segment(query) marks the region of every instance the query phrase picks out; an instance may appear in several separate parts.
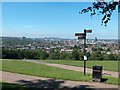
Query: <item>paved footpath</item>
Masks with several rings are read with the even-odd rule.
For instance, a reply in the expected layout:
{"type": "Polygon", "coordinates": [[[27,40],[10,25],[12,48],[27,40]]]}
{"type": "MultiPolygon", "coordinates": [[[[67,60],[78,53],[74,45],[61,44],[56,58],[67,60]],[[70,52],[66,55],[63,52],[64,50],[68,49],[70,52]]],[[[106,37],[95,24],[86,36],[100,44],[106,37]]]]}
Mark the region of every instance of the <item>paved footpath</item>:
{"type": "MultiPolygon", "coordinates": [[[[83,72],[84,68],[82,67],[72,66],[68,65],[56,64],[46,62],[42,62],[37,60],[25,60],[28,61],[41,64],[45,64],[45,65],[57,67],[67,69],[76,71],[80,71],[83,72]]],[[[110,76],[119,78],[118,77],[118,72],[113,71],[103,70],[102,74],[105,76],[110,76]]],[[[88,68],[86,68],[86,72],[88,73],[92,73],[92,69],[88,68]]]]}
{"type": "MultiPolygon", "coordinates": [[[[58,88],[56,89],[61,88],[65,88],[63,87],[67,88],[65,87],[74,88],[76,87],[77,88],[115,88],[118,90],[118,85],[113,85],[100,83],[94,82],[90,81],[92,82],[88,82],[72,81],[58,80],[49,78],[45,78],[41,77],[33,76],[20,74],[7,72],[3,71],[0,71],[0,75],[2,75],[2,81],[0,78],[0,81],[8,83],[13,83],[23,85],[27,87],[31,87],[42,88],[58,88]]],[[[113,90],[115,89],[111,89],[113,90]]]]}

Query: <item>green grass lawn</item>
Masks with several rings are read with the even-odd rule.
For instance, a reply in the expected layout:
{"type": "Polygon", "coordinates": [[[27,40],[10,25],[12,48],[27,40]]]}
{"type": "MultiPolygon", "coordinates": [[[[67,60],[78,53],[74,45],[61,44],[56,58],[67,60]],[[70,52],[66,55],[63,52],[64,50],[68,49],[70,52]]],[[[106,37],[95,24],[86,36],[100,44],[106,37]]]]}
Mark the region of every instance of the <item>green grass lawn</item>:
{"type": "MultiPolygon", "coordinates": [[[[85,77],[82,72],[75,71],[64,69],[59,68],[55,67],[47,66],[48,65],[38,64],[34,63],[20,60],[2,60],[2,70],[5,71],[11,72],[24,74],[36,76],[47,77],[57,79],[69,80],[82,81],[90,81],[92,80],[92,76],[91,74],[87,74],[85,77]]],[[[104,76],[105,78],[109,78],[108,79],[105,83],[116,84],[118,84],[118,78],[108,77],[104,76]]]]}
{"type": "MultiPolygon", "coordinates": [[[[87,67],[89,68],[93,68],[91,67],[95,65],[99,65],[103,66],[104,71],[105,70],[118,71],[118,61],[87,61],[86,64],[87,62],[87,67]]],[[[78,66],[83,67],[84,66],[84,62],[82,61],[68,60],[40,60],[40,61],[53,63],[60,64],[70,65],[74,66],[78,66]]]]}

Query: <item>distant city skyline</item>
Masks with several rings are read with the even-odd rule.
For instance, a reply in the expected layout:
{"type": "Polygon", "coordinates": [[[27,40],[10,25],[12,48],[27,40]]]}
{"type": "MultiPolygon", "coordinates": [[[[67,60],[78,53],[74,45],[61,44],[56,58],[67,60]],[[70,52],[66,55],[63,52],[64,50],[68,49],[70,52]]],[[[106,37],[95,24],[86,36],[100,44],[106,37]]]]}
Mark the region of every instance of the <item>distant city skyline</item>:
{"type": "Polygon", "coordinates": [[[48,37],[62,38],[73,39],[78,38],[74,36],[76,32],[83,32],[85,28],[86,29],[91,29],[94,31],[86,36],[89,39],[99,38],[97,39],[118,39],[118,10],[114,11],[110,21],[106,28],[103,24],[101,27],[101,23],[102,15],[97,15],[92,17],[91,19],[90,14],[91,13],[83,14],[79,14],[79,11],[92,5],[92,2],[3,2],[2,5],[2,35],[0,36],[15,37],[23,37],[23,36],[31,38],[43,38],[48,37]]]}

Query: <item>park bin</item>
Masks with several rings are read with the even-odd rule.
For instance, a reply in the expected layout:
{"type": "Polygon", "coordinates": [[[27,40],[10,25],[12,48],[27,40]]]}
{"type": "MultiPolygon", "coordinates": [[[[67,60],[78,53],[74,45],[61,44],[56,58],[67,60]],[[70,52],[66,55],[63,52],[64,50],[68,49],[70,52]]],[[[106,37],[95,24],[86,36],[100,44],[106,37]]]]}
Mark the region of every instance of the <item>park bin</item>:
{"type": "Polygon", "coordinates": [[[104,67],[100,66],[93,66],[92,79],[93,81],[97,82],[101,82],[102,78],[102,68],[104,67]]]}

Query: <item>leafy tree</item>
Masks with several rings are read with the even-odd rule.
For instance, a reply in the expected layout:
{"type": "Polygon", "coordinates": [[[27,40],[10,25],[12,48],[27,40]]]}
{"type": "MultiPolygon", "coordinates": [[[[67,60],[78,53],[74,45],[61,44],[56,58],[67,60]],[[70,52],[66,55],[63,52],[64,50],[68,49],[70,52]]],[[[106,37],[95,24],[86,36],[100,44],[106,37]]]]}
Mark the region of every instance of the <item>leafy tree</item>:
{"type": "Polygon", "coordinates": [[[120,59],[119,55],[114,54],[114,60],[120,60],[120,59]]]}
{"type": "Polygon", "coordinates": [[[96,55],[95,52],[92,52],[91,55],[90,60],[95,60],[96,55]]]}
{"type": "Polygon", "coordinates": [[[97,51],[97,48],[93,48],[92,51],[97,51]]]}
{"type": "Polygon", "coordinates": [[[73,48],[74,49],[80,49],[80,46],[75,45],[73,48]]]}
{"type": "Polygon", "coordinates": [[[65,53],[67,54],[65,58],[65,60],[72,60],[73,58],[72,57],[72,53],[65,53]]]}
{"type": "Polygon", "coordinates": [[[87,51],[86,55],[89,61],[90,55],[90,53],[88,52],[87,51]]]}
{"type": "Polygon", "coordinates": [[[104,2],[104,0],[102,2],[99,0],[96,1],[98,2],[95,2],[92,4],[93,5],[85,9],[82,9],[79,13],[81,14],[90,12],[91,14],[90,15],[91,17],[97,14],[97,15],[101,15],[99,14],[103,15],[101,25],[104,24],[106,27],[107,25],[107,23],[112,19],[110,19],[112,15],[113,11],[115,11],[117,6],[119,6],[118,9],[119,7],[119,12],[120,10],[120,2],[112,2],[114,1],[110,2],[104,2]]]}
{"type": "Polygon", "coordinates": [[[105,54],[104,57],[105,60],[115,60],[115,56],[112,54],[105,54]]]}
{"type": "Polygon", "coordinates": [[[2,52],[2,58],[9,59],[22,59],[22,55],[19,51],[14,49],[15,50],[3,49],[2,52]]]}
{"type": "Polygon", "coordinates": [[[90,60],[103,60],[103,56],[100,51],[96,51],[92,52],[91,57],[90,55],[90,60]]]}
{"type": "Polygon", "coordinates": [[[24,50],[24,58],[29,59],[38,59],[39,57],[38,56],[38,52],[34,50],[24,50]]]}
{"type": "Polygon", "coordinates": [[[73,60],[79,60],[79,53],[75,48],[72,52],[72,56],[73,60]]]}
{"type": "Polygon", "coordinates": [[[84,57],[84,53],[82,52],[79,53],[79,58],[80,60],[84,60],[83,55],[84,57]]]}
{"type": "Polygon", "coordinates": [[[39,58],[44,60],[48,58],[49,55],[48,54],[46,51],[42,51],[42,49],[39,53],[39,58]]]}
{"type": "Polygon", "coordinates": [[[62,60],[66,58],[67,54],[66,52],[62,52],[64,53],[60,53],[60,59],[62,60]]]}
{"type": "Polygon", "coordinates": [[[120,54],[117,55],[117,60],[120,60],[120,54]]]}
{"type": "Polygon", "coordinates": [[[60,52],[58,51],[56,51],[49,54],[49,59],[59,59],[60,55],[60,52]]]}
{"type": "Polygon", "coordinates": [[[112,50],[109,49],[111,48],[107,48],[106,52],[107,50],[107,52],[112,50]]]}

